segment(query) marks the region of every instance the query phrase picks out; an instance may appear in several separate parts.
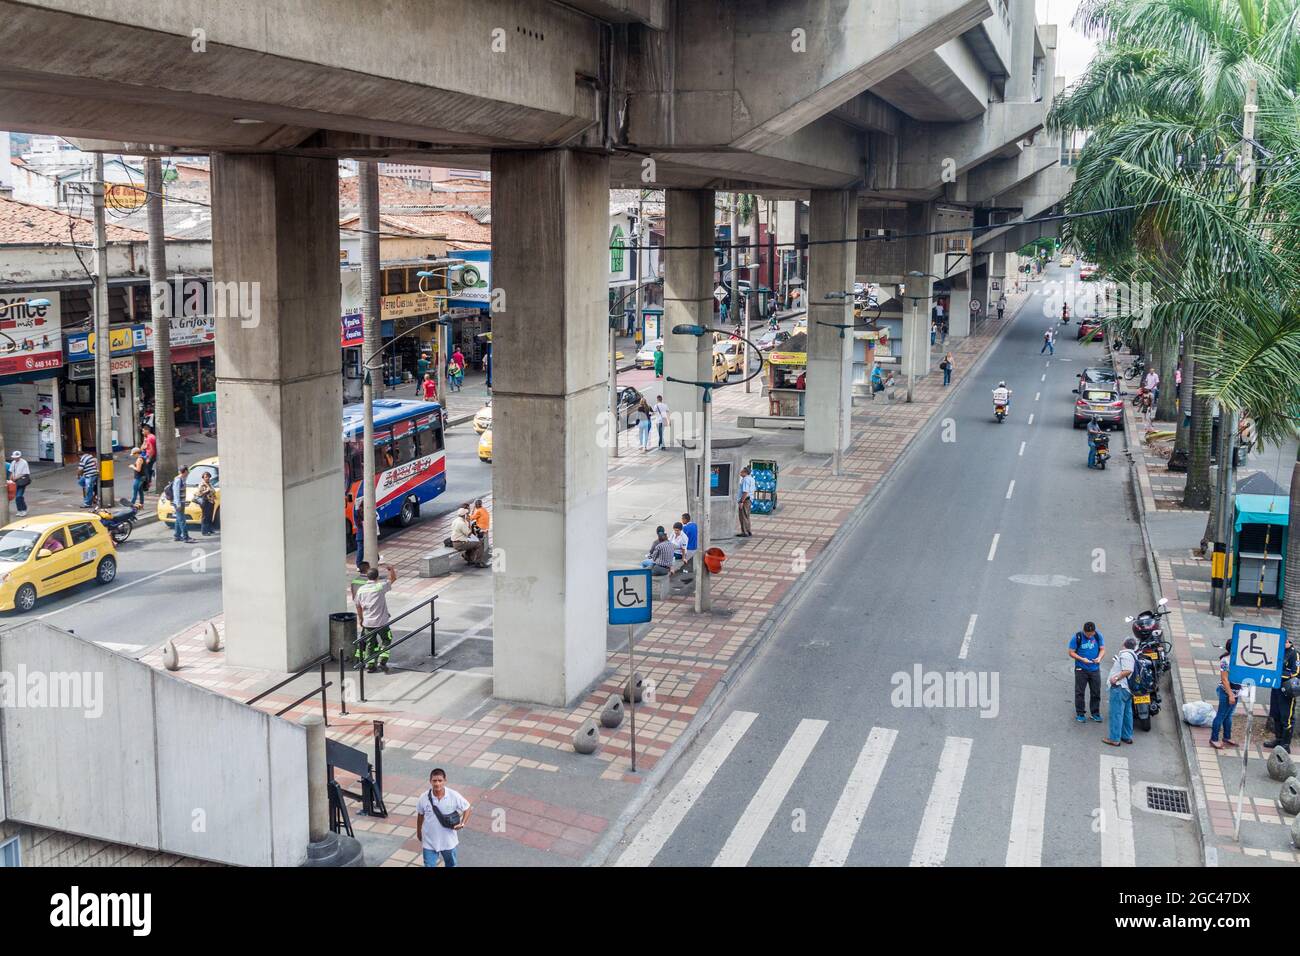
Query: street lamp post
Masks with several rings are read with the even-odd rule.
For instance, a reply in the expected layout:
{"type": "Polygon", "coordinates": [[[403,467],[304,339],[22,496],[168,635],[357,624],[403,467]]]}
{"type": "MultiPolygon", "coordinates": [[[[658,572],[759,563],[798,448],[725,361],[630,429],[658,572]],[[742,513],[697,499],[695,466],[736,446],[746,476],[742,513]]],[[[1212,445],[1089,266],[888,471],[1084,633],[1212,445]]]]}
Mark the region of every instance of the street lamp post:
{"type": "MultiPolygon", "coordinates": [[[[697,551],[698,563],[695,581],[695,611],[700,613],[711,609],[711,597],[709,592],[708,571],[704,559],[711,543],[710,523],[711,519],[711,397],[713,389],[740,384],[761,373],[762,365],[761,360],[758,369],[739,382],[700,382],[667,376],[665,381],[693,385],[703,389],[703,416],[701,442],[702,465],[697,486],[699,501],[699,531],[697,537],[697,551]]],[[[691,335],[698,338],[711,333],[727,331],[702,325],[680,324],[673,327],[673,334],[691,335]]]]}
{"type": "MultiPolygon", "coordinates": [[[[51,300],[44,298],[22,300],[22,302],[12,301],[5,304],[0,304],[0,315],[4,314],[17,305],[39,308],[52,306],[51,300]]],[[[0,526],[8,525],[10,518],[9,503],[6,485],[5,493],[0,495],[0,526]]],[[[8,341],[0,344],[0,353],[7,353],[20,350],[18,344],[7,334],[0,330],[0,337],[8,341]]],[[[0,461],[8,462],[8,455],[4,439],[2,420],[0,418],[0,461]]]]}
{"type": "MultiPolygon", "coordinates": [[[[906,403],[912,403],[914,397],[915,375],[915,357],[918,350],[915,343],[909,343],[907,348],[908,356],[906,403]]],[[[935,296],[917,296],[913,295],[908,297],[912,299],[913,333],[917,333],[919,320],[917,303],[920,298],[931,299],[935,296]]],[[[916,270],[907,272],[908,277],[923,278],[929,278],[942,282],[943,278],[916,270]]],[[[927,344],[927,356],[929,347],[927,344]]]]}

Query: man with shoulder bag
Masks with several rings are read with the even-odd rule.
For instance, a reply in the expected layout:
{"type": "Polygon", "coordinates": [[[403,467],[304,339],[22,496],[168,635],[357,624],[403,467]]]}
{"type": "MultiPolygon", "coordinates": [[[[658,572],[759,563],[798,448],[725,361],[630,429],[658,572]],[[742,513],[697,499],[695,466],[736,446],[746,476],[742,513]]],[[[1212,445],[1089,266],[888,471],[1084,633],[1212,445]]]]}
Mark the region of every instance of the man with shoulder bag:
{"type": "Polygon", "coordinates": [[[421,842],[423,862],[426,867],[437,867],[440,857],[444,867],[458,866],[457,855],[459,832],[465,827],[473,807],[459,792],[446,787],[446,772],[438,767],[430,772],[430,789],[420,797],[417,806],[417,839],[421,842]]]}

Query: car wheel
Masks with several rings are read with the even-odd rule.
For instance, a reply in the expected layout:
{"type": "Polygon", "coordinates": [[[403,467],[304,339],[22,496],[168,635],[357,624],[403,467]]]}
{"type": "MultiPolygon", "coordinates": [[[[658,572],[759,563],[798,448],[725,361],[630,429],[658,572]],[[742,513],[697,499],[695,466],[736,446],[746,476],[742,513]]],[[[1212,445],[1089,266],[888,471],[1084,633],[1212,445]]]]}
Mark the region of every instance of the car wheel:
{"type": "Polygon", "coordinates": [[[398,519],[399,525],[404,528],[409,527],[417,519],[419,511],[417,502],[411,498],[407,498],[403,503],[398,519]]]}
{"type": "Polygon", "coordinates": [[[97,582],[101,584],[109,584],[115,579],[117,571],[117,566],[115,558],[110,555],[101,559],[97,567],[96,576],[97,582]]]}
{"type": "Polygon", "coordinates": [[[14,601],[15,609],[19,611],[26,612],[30,611],[35,607],[37,600],[37,593],[33,585],[29,584],[24,584],[18,590],[15,595],[14,601]]]}

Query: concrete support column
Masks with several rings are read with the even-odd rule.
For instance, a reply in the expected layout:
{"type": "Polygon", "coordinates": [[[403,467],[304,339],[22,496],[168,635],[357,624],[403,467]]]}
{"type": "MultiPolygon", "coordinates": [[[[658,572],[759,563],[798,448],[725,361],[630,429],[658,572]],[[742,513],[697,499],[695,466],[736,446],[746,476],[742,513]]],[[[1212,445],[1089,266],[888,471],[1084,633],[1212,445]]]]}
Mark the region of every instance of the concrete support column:
{"type": "MultiPolygon", "coordinates": [[[[906,291],[903,301],[903,322],[901,384],[905,384],[910,370],[918,380],[928,373],[930,365],[929,331],[931,318],[933,280],[927,276],[906,275],[905,280],[906,291]]],[[[906,239],[905,272],[916,271],[930,274],[934,256],[932,251],[933,237],[924,234],[931,229],[932,207],[931,203],[908,203],[906,213],[905,234],[913,238],[906,239]]]]}
{"type": "Polygon", "coordinates": [[[985,254],[977,254],[971,273],[972,280],[971,297],[982,305],[979,316],[981,322],[991,316],[996,317],[996,305],[997,295],[990,294],[989,271],[989,256],[985,254]]]}
{"type": "Polygon", "coordinates": [[[852,335],[848,331],[841,337],[840,330],[819,324],[843,325],[852,323],[852,293],[856,264],[856,249],[854,243],[827,241],[851,239],[856,235],[857,209],[856,193],[844,190],[812,190],[811,195],[809,225],[808,327],[804,443],[805,452],[816,454],[829,454],[848,445],[850,431],[852,335]]]}
{"type": "Polygon", "coordinates": [[[691,381],[711,382],[712,335],[697,337],[672,334],[672,328],[679,324],[713,326],[713,246],[715,230],[715,192],[708,190],[666,190],[666,242],[668,246],[696,246],[696,249],[669,249],[665,254],[664,315],[664,381],[660,384],[673,418],[673,441],[701,438],[704,391],[694,385],[666,382],[668,377],[691,381]]]}
{"type": "Polygon", "coordinates": [[[949,291],[949,324],[950,336],[954,338],[968,337],[971,329],[971,315],[969,307],[971,302],[972,278],[971,270],[955,272],[948,276],[949,291]]]}
{"type": "Polygon", "coordinates": [[[228,294],[218,298],[215,340],[218,414],[221,426],[223,558],[222,584],[228,664],[283,672],[295,670],[328,650],[328,613],[340,609],[339,589],[321,584],[343,583],[338,571],[322,576],[322,568],[334,568],[341,553],[342,500],[341,382],[337,336],[340,293],[338,270],[338,169],[336,160],[261,154],[215,154],[212,158],[214,282],[228,294]]]}
{"type": "Polygon", "coordinates": [[[494,497],[493,546],[503,559],[494,572],[494,690],[495,696],[561,707],[574,699],[605,670],[605,597],[607,537],[607,454],[600,441],[605,431],[608,381],[607,330],[608,162],[604,157],[566,150],[497,152],[492,155],[493,282],[504,291],[507,307],[493,315],[494,497]]]}

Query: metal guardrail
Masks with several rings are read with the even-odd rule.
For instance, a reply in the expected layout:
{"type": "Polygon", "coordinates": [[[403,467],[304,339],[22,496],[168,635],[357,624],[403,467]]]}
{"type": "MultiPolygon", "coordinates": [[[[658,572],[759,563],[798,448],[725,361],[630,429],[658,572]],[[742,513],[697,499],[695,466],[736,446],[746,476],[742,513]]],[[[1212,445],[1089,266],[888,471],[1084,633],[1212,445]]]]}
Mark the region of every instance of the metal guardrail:
{"type": "Polygon", "coordinates": [[[318,693],[321,695],[322,715],[326,726],[328,726],[327,699],[326,690],[333,684],[326,679],[326,665],[332,658],[329,653],[322,655],[281,681],[252,698],[243,702],[247,705],[252,706],[267,696],[302,676],[311,669],[320,667],[320,684],[301,697],[277,712],[275,716],[281,716],[318,693]]]}
{"type": "MultiPolygon", "coordinates": [[[[429,632],[430,647],[429,656],[436,659],[436,624],[439,619],[436,614],[436,601],[439,595],[435,594],[415,605],[389,621],[385,628],[361,628],[357,636],[351,643],[350,648],[341,648],[339,656],[339,672],[341,713],[347,716],[345,686],[345,671],[350,656],[353,660],[351,667],[359,672],[359,700],[365,702],[365,679],[366,667],[371,661],[365,654],[365,649],[373,637],[382,630],[391,628],[400,621],[427,606],[429,610],[429,621],[388,645],[385,650],[389,651],[420,634],[427,628],[429,632]],[[358,650],[361,655],[358,659],[358,650]]],[[[441,663],[434,670],[440,669],[441,663]]]]}

